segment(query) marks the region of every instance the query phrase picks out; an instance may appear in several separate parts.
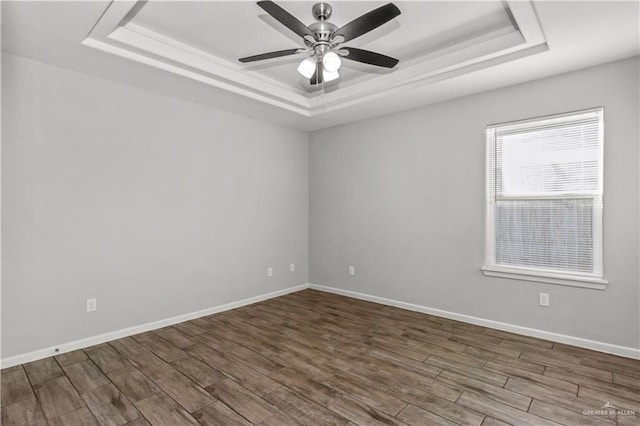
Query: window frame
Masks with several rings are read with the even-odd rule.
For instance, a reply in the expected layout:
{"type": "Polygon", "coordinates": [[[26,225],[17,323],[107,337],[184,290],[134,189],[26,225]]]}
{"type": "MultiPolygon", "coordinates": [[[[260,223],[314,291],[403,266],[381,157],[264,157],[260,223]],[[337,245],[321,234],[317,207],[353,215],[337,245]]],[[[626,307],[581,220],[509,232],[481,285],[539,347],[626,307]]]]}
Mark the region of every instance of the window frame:
{"type": "Polygon", "coordinates": [[[506,278],[603,290],[607,287],[608,282],[604,277],[604,162],[604,107],[596,107],[587,109],[508,122],[486,125],[485,130],[485,145],[486,149],[485,168],[485,263],[481,270],[485,276],[506,278]],[[497,142],[496,134],[498,129],[503,128],[511,129],[544,122],[559,121],[580,115],[598,113],[600,121],[599,132],[600,167],[599,174],[599,195],[593,195],[577,194],[573,195],[516,197],[511,199],[535,200],[560,199],[593,199],[594,207],[593,214],[600,225],[598,230],[594,225],[593,241],[594,257],[600,260],[599,267],[600,273],[587,274],[521,266],[506,266],[495,263],[495,209],[498,200],[496,196],[496,176],[497,160],[496,156],[497,142]]]}

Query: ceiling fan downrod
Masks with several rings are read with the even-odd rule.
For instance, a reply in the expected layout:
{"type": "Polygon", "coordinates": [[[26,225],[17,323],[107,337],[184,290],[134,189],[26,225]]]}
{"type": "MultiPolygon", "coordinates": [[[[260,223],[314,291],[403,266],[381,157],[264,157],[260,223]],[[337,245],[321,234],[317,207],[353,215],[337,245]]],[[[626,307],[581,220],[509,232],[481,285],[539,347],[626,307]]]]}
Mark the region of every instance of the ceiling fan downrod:
{"type": "Polygon", "coordinates": [[[328,3],[316,3],[312,8],[312,13],[317,21],[307,27],[314,33],[315,39],[315,43],[321,44],[328,44],[332,36],[338,28],[337,26],[327,20],[331,17],[332,11],[332,6],[328,3]]]}

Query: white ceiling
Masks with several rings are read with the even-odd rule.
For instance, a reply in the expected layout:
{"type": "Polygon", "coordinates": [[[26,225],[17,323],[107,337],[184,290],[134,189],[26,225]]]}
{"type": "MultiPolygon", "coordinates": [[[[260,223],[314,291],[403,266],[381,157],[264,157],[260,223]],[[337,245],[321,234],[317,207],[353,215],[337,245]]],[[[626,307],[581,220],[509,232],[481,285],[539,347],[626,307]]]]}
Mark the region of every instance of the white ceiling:
{"type": "MultiPolygon", "coordinates": [[[[162,2],[95,1],[91,2],[2,2],[2,50],[11,53],[130,85],[307,130],[312,130],[429,104],[473,93],[637,55],[640,51],[639,2],[561,2],[519,1],[396,1],[402,14],[391,22],[346,44],[375,51],[401,59],[393,71],[344,60],[339,80],[314,89],[296,71],[297,64],[306,56],[300,55],[241,65],[236,58],[272,51],[303,46],[299,38],[268,15],[252,1],[162,2]]],[[[333,1],[332,22],[339,26],[385,3],[366,1],[333,1]]],[[[312,23],[311,7],[315,2],[277,2],[307,25],[312,23]]]]}

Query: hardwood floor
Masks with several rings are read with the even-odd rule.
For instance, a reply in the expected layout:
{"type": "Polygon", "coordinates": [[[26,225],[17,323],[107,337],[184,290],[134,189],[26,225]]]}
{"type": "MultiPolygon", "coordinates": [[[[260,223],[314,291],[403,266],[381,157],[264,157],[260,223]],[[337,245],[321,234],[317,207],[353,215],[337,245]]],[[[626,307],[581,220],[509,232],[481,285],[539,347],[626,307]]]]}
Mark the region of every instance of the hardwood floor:
{"type": "Polygon", "coordinates": [[[267,301],[50,358],[2,370],[2,425],[215,425],[295,425],[299,424],[418,425],[636,425],[640,424],[640,361],[633,360],[320,292],[307,290],[267,301]],[[611,414],[605,403],[622,411],[611,414]]]}

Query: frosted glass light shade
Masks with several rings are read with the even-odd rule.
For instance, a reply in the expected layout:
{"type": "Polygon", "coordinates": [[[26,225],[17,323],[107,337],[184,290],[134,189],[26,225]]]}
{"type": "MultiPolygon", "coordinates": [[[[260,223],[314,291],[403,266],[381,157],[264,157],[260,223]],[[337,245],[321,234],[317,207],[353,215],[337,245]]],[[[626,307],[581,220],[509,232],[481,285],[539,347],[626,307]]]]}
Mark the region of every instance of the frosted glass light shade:
{"type": "Polygon", "coordinates": [[[339,72],[337,71],[333,71],[333,72],[326,69],[326,67],[324,67],[323,76],[325,82],[329,82],[335,80],[340,77],[339,72]]]}
{"type": "Polygon", "coordinates": [[[341,65],[341,60],[339,56],[334,52],[329,52],[324,55],[323,60],[323,64],[326,71],[331,72],[337,72],[341,65]]]}
{"type": "Polygon", "coordinates": [[[311,78],[315,72],[317,64],[315,58],[311,57],[308,57],[301,62],[297,69],[300,74],[307,78],[311,78]]]}

